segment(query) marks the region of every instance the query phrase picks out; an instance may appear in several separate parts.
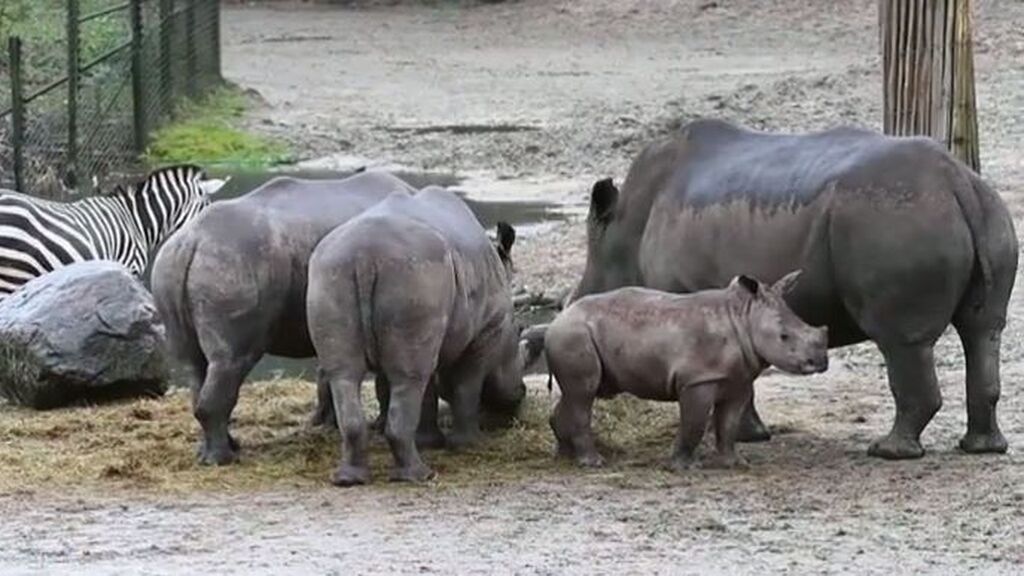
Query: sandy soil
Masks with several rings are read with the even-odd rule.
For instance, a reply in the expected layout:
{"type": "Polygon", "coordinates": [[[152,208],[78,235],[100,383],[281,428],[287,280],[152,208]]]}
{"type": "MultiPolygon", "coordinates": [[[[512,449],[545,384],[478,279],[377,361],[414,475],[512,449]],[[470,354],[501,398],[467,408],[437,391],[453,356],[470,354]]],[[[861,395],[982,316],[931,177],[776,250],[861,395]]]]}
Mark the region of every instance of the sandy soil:
{"type": "MultiPolygon", "coordinates": [[[[451,486],[442,480],[423,488],[309,489],[253,494],[174,496],[139,494],[54,496],[45,492],[0,496],[0,573],[176,573],[203,569],[218,573],[763,573],[1019,573],[1024,562],[1024,395],[1024,301],[1017,290],[1004,340],[1002,425],[1012,447],[1007,456],[973,457],[953,450],[965,426],[962,355],[954,338],[945,338],[937,355],[946,405],[925,433],[926,458],[893,464],[865,457],[868,441],[888,430],[893,410],[880,357],[869,345],[835,351],[829,373],[805,379],[772,374],[757,384],[762,412],[777,433],[772,443],[743,447],[752,465],[748,471],[699,471],[682,479],[661,473],[656,462],[619,458],[607,472],[563,474],[509,483],[451,486]]],[[[880,77],[874,0],[679,1],[661,0],[535,1],[459,10],[405,7],[367,10],[232,8],[224,14],[224,67],[227,77],[259,92],[268,104],[251,117],[253,127],[289,139],[317,166],[358,162],[359,158],[468,175],[471,193],[551,199],[582,210],[589,182],[603,176],[620,178],[642,144],[692,116],[715,115],[758,127],[794,131],[851,123],[877,127],[880,121],[880,77]]],[[[976,1],[977,77],[984,174],[1003,195],[1019,222],[1024,210],[1024,3],[1012,0],[976,1]]],[[[551,290],[568,287],[583,264],[583,228],[579,218],[524,239],[517,249],[522,283],[551,290]]]]}

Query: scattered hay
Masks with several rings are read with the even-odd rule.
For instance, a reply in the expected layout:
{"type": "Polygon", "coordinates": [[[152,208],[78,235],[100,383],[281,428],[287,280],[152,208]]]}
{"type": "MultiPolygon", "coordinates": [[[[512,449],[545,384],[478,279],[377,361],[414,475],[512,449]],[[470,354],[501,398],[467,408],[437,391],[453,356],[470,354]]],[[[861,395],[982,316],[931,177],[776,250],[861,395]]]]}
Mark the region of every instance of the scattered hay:
{"type": "MultiPolygon", "coordinates": [[[[243,446],[241,463],[228,467],[204,467],[196,464],[195,447],[200,429],[191,414],[188,392],[177,388],[161,399],[142,399],[111,405],[37,412],[0,404],[0,491],[110,486],[167,492],[213,489],[227,490],[324,486],[340,455],[338,432],[310,428],[307,423],[316,393],[312,383],[295,380],[279,380],[246,385],[233,421],[233,432],[243,446]]],[[[488,484],[575,470],[570,464],[553,460],[553,437],[547,423],[554,397],[548,395],[540,377],[533,385],[518,419],[508,427],[488,431],[482,444],[465,452],[427,451],[424,459],[438,472],[441,485],[488,484]]],[[[613,466],[602,474],[621,474],[622,467],[659,466],[669,451],[677,420],[675,404],[653,403],[624,397],[596,403],[595,424],[613,466]]],[[[372,442],[372,472],[377,486],[384,486],[391,460],[384,440],[375,436],[372,442]]],[[[368,414],[377,414],[371,395],[372,386],[366,386],[368,414]]]]}
{"type": "Polygon", "coordinates": [[[31,405],[39,400],[39,393],[46,393],[40,390],[39,379],[42,369],[25,344],[8,339],[3,339],[0,343],[0,396],[14,403],[26,405],[31,405]]]}

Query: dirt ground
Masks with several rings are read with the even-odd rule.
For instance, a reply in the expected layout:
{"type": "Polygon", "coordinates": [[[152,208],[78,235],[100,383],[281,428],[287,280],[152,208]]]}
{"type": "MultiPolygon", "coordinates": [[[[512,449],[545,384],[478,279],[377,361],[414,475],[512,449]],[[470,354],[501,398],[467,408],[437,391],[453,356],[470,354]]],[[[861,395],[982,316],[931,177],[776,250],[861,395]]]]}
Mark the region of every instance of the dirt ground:
{"type": "MultiPolygon", "coordinates": [[[[766,376],[756,385],[762,414],[776,432],[771,443],[741,447],[752,466],[742,471],[701,470],[680,478],[661,472],[657,460],[630,458],[627,444],[604,471],[589,473],[571,469],[514,479],[448,483],[444,475],[426,487],[376,486],[348,491],[309,485],[255,491],[219,490],[181,494],[89,489],[56,495],[43,487],[0,495],[0,573],[389,573],[595,574],[600,573],[936,573],[1018,574],[1024,563],[1024,296],[1017,290],[1004,336],[1001,423],[1012,449],[1007,456],[966,456],[954,449],[965,428],[963,359],[955,338],[943,338],[937,355],[945,405],[923,436],[928,455],[917,461],[892,463],[866,457],[868,442],[887,431],[894,411],[880,356],[868,345],[836,350],[828,373],[813,377],[766,376]]],[[[473,195],[550,199],[577,213],[585,209],[587,186],[600,176],[620,179],[643,143],[694,116],[713,115],[772,130],[799,131],[847,123],[879,127],[881,87],[875,0],[716,0],[527,1],[469,8],[396,7],[356,10],[256,7],[225,9],[223,54],[226,77],[261,94],[267,105],[251,115],[251,126],[294,143],[310,167],[342,167],[369,162],[451,172],[471,178],[464,185],[473,195]]],[[[1024,3],[1014,0],[978,0],[975,5],[977,79],[983,172],[1010,205],[1020,230],[1024,230],[1024,3]]],[[[520,283],[553,291],[568,287],[583,266],[583,224],[578,217],[523,238],[517,248],[520,283]]]]}

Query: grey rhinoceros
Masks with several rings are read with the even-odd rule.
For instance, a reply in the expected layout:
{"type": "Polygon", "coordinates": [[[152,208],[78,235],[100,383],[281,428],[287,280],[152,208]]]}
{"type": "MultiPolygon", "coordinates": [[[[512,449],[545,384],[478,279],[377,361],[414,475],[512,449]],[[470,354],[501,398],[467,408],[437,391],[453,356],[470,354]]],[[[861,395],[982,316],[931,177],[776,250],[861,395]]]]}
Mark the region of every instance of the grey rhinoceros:
{"type": "Polygon", "coordinates": [[[420,458],[415,439],[423,407],[434,413],[437,399],[427,392],[429,383],[436,372],[438,393],[452,404],[453,428],[447,444],[456,448],[473,442],[479,434],[479,410],[482,394],[492,406],[502,405],[513,411],[526,394],[521,374],[518,339],[506,261],[515,235],[508,225],[499,226],[499,245],[494,247],[474,215],[456,194],[431,186],[412,196],[396,194],[331,232],[317,247],[310,261],[307,303],[310,333],[334,403],[343,445],[342,463],[331,479],[337,485],[363,484],[369,480],[366,451],[367,427],[362,409],[360,387],[367,370],[384,374],[388,383],[385,434],[397,463],[391,479],[410,481],[426,480],[433,474],[420,458]]]}
{"type": "MultiPolygon", "coordinates": [[[[1018,244],[1013,223],[1004,202],[980,178],[933,141],[923,138],[896,138],[861,129],[843,128],[802,135],[757,133],[718,120],[699,120],[646,147],[632,165],[620,193],[609,178],[594,184],[589,211],[587,266],[573,298],[632,284],[680,293],[724,286],[734,276],[745,273],[771,283],[792,269],[803,269],[803,276],[785,300],[809,324],[828,326],[831,348],[873,339],[884,356],[897,409],[890,434],[872,443],[868,453],[885,458],[915,458],[924,454],[919,435],[942,404],[934,366],[933,345],[951,322],[962,340],[967,366],[967,432],[959,444],[965,452],[1004,452],[1008,445],[997,424],[996,405],[1000,395],[999,361],[1000,341],[1018,263],[1018,244]]],[[[745,439],[766,439],[768,434],[750,402],[744,425],[745,439]]]]}
{"type": "Polygon", "coordinates": [[[676,294],[639,287],[622,288],[578,299],[552,322],[546,334],[545,351],[548,365],[562,393],[549,422],[558,442],[558,455],[575,458],[582,467],[603,465],[590,424],[593,400],[628,393],[643,399],[679,402],[680,425],[669,467],[680,473],[695,463],[695,453],[713,417],[718,464],[729,467],[745,464],[743,458],[735,453],[734,446],[744,408],[753,394],[753,380],[770,364],[797,375],[821,372],[827,368],[827,329],[808,326],[786,305],[783,296],[801,273],[793,271],[772,287],[746,276],[737,276],[727,288],[686,294],[676,294]]]}
{"type": "Polygon", "coordinates": [[[277,178],[242,197],[215,203],[171,238],[160,251],[153,266],[152,287],[156,305],[165,323],[168,343],[193,391],[193,411],[204,432],[199,454],[202,463],[226,464],[236,460],[239,447],[228,431],[230,416],[236,404],[242,380],[265,353],[301,359],[315,355],[306,324],[306,289],[308,260],[318,242],[331,230],[392,194],[409,194],[416,191],[397,177],[381,172],[364,172],[342,180],[306,180],[287,177],[277,178]]]}

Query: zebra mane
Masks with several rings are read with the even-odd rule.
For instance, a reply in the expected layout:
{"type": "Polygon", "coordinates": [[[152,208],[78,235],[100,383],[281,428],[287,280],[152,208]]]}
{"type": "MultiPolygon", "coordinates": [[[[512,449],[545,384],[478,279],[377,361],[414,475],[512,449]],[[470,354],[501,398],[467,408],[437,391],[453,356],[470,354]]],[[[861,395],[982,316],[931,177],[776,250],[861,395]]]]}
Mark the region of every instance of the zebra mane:
{"type": "Polygon", "coordinates": [[[165,173],[175,171],[182,171],[193,172],[201,174],[204,172],[199,165],[186,163],[159,168],[151,171],[144,177],[135,182],[128,185],[118,184],[111,190],[99,194],[99,196],[108,197],[124,197],[129,196],[138,190],[144,184],[154,178],[165,173]]]}

